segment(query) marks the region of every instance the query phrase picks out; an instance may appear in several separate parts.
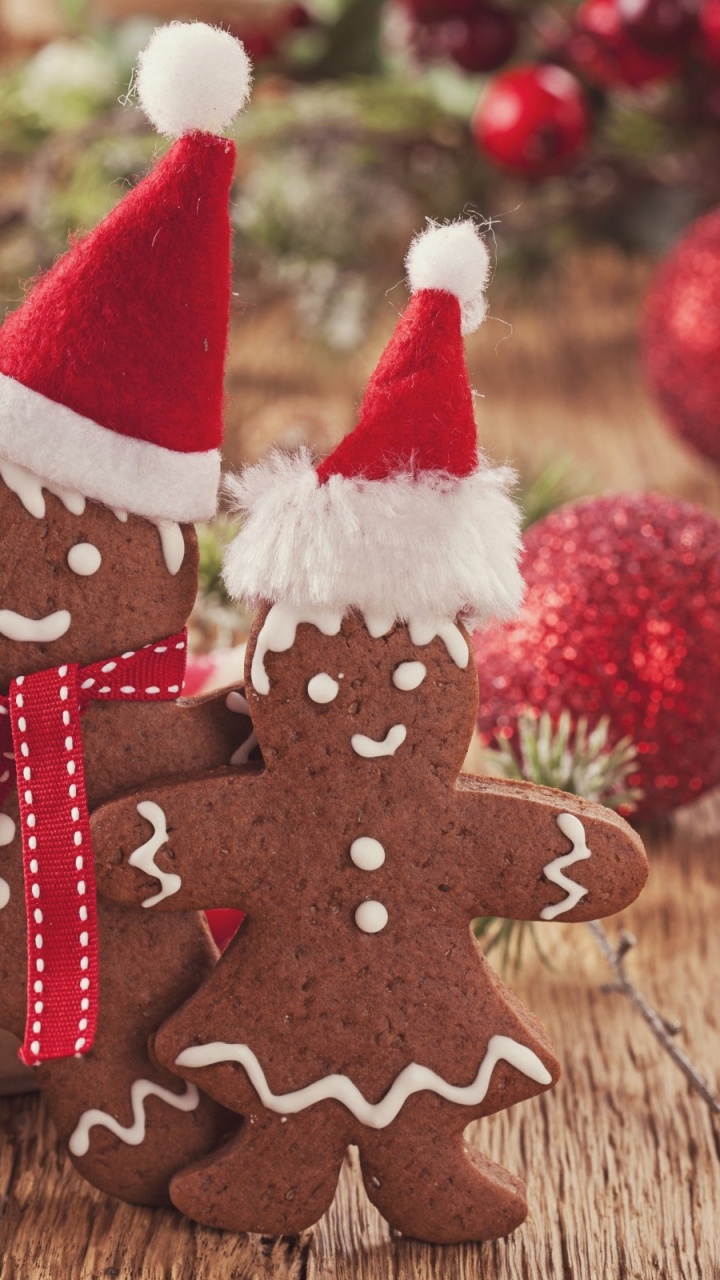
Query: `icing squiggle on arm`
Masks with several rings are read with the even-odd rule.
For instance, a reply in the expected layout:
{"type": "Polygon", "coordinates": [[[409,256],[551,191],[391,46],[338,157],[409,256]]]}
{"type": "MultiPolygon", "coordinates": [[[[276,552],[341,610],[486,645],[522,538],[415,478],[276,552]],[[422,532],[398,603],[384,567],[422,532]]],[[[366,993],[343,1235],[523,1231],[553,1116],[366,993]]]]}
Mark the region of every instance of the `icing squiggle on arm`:
{"type": "Polygon", "coordinates": [[[139,1079],[131,1086],[132,1125],[124,1126],[109,1114],[98,1109],[92,1109],[83,1113],[69,1140],[69,1149],[74,1156],[81,1157],[87,1154],[90,1144],[90,1130],[95,1126],[103,1126],[128,1145],[137,1146],[145,1140],[146,1132],[145,1099],[149,1096],[157,1097],[172,1107],[182,1112],[189,1112],[197,1108],[201,1097],[195,1085],[188,1084],[184,1093],[179,1095],[146,1079],[139,1079]]]}
{"type": "Polygon", "coordinates": [[[182,882],[181,877],[174,873],[167,873],[157,866],[154,859],[156,854],[168,838],[165,814],[159,805],[151,801],[142,801],[137,806],[137,812],[153,826],[154,834],[148,841],[133,852],[128,859],[129,865],[139,868],[149,875],[157,878],[162,886],[160,892],[144,900],[143,907],[150,908],[181,889],[182,882]]]}
{"type": "Polygon", "coordinates": [[[283,1115],[295,1114],[319,1102],[334,1099],[344,1105],[362,1125],[374,1129],[384,1128],[394,1121],[411,1094],[427,1090],[455,1103],[471,1106],[479,1105],[486,1096],[494,1068],[502,1059],[527,1077],[542,1085],[550,1085],[552,1077],[540,1059],[532,1050],[507,1036],[493,1035],[489,1041],[487,1050],[474,1081],[466,1087],[451,1085],[431,1069],[413,1062],[402,1070],[385,1096],[376,1104],[370,1104],[350,1078],[340,1074],[329,1075],[301,1089],[285,1094],[273,1094],[255,1053],[247,1045],[217,1042],[185,1048],[176,1059],[176,1066],[192,1068],[202,1068],[226,1062],[236,1062],[243,1066],[262,1103],[267,1109],[283,1115]]]}
{"type": "Polygon", "coordinates": [[[547,880],[564,890],[568,896],[556,904],[549,905],[543,908],[539,915],[542,920],[551,920],[575,907],[584,896],[588,893],[588,889],[580,885],[563,874],[565,869],[577,862],[591,857],[591,850],[587,847],[584,827],[578,818],[568,812],[557,816],[556,823],[563,834],[571,841],[573,846],[570,852],[556,858],[545,866],[542,871],[547,880]]]}

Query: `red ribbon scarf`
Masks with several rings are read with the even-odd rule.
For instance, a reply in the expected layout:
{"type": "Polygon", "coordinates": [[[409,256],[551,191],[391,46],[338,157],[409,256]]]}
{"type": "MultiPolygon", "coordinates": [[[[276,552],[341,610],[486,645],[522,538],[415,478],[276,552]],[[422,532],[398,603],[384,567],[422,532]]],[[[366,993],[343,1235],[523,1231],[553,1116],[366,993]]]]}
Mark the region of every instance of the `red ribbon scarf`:
{"type": "Polygon", "coordinates": [[[24,1041],[18,1056],[28,1065],[89,1052],[94,1042],[98,1012],[98,939],[96,894],[80,720],[91,701],[170,701],[180,696],[185,676],[187,633],[183,631],[153,645],[87,666],[65,665],[13,680],[8,697],[0,697],[0,748],[9,764],[0,776],[0,808],[16,782],[18,788],[28,929],[28,1005],[24,1041]]]}

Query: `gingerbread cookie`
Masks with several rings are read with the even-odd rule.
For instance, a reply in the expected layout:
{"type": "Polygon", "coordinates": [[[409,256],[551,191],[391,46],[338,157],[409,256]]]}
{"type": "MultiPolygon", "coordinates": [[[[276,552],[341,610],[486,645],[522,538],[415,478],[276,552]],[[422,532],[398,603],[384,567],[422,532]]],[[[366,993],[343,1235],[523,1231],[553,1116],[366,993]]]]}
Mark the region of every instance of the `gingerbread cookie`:
{"type": "Polygon", "coordinates": [[[507,491],[511,476],[488,468],[479,456],[460,332],[483,319],[487,255],[472,223],[431,229],[415,243],[408,262],[414,296],[371,384],[357,429],[315,472],[307,460],[277,458],[246,473],[236,486],[246,519],[226,564],[229,584],[260,606],[247,654],[247,693],[266,768],[157,783],[100,809],[92,819],[102,890],[125,904],[145,901],[150,891],[136,856],[153,813],[169,833],[154,872],[180,877],[175,895],[157,899],[153,912],[242,903],[249,917],[212,974],[155,1035],[153,1052],[167,1068],[246,1118],[237,1136],[172,1179],[172,1202],[199,1221],[243,1231],[294,1232],[311,1225],[329,1206],[347,1144],[357,1144],[367,1193],[392,1226],[411,1236],[441,1242],[490,1239],[511,1232],[527,1215],[523,1183],[463,1143],[467,1124],[550,1088],[560,1071],[544,1030],[494,974],[471,936],[470,921],[478,914],[581,922],[612,913],[634,899],[644,883],[648,867],[640,839],[622,819],[597,804],[530,784],[458,776],[477,716],[477,679],[465,623],[510,615],[519,600],[517,513],[507,491]]]}
{"type": "MultiPolygon", "coordinates": [[[[212,970],[217,955],[203,917],[194,911],[172,919],[96,899],[88,809],[149,777],[227,764],[252,732],[235,695],[181,702],[187,639],[184,627],[197,591],[198,546],[191,522],[215,513],[229,299],[230,230],[227,207],[234,155],[231,143],[204,132],[185,133],[153,171],[95,231],[79,242],[42,278],[0,331],[0,569],[4,590],[0,618],[0,731],[4,761],[0,823],[0,1025],[22,1038],[22,1059],[36,1070],[58,1130],[84,1176],[111,1194],[147,1203],[165,1203],[171,1173],[209,1148],[227,1128],[229,1118],[191,1083],[184,1087],[148,1057],[147,1037],[212,970]]],[[[198,25],[160,30],[146,52],[139,85],[163,128],[170,126],[174,59],[225,57],[234,76],[235,107],[247,96],[248,66],[242,46],[226,34],[198,25]],[[162,99],[153,87],[171,61],[162,99]]],[[[196,106],[187,92],[181,103],[188,127],[212,125],[212,91],[199,72],[196,106]]],[[[152,867],[152,840],[139,864],[152,867]]]]}

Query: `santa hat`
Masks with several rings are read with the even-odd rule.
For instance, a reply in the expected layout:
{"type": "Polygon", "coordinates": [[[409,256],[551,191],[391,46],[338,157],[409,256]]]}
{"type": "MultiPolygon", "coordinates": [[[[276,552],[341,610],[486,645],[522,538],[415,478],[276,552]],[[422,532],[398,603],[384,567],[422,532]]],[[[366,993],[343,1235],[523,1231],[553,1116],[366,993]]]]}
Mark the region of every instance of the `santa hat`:
{"type": "Polygon", "coordinates": [[[220,469],[224,373],[230,294],[230,232],[228,204],[235,154],[233,143],[215,134],[227,126],[249,97],[252,70],[242,45],[228,33],[201,23],[174,23],[156,31],[139,61],[135,88],[144,111],[159,131],[178,139],[155,168],[96,229],[79,241],[36,283],[21,307],[7,318],[0,332],[0,459],[28,468],[44,480],[143,517],[184,522],[208,518],[215,513],[220,469]]]}
{"type": "Polygon", "coordinates": [[[492,469],[480,454],[461,334],[476,329],[487,314],[484,293],[490,270],[486,246],[471,220],[444,226],[432,225],[413,242],[407,258],[408,280],[413,296],[369,384],[356,429],[315,469],[306,450],[292,456],[276,453],[227,483],[246,521],[227,553],[224,578],[231,593],[255,606],[263,599],[301,609],[320,606],[343,614],[354,608],[373,618],[421,621],[462,617],[472,624],[513,617],[521,600],[519,513],[510,495],[516,477],[508,468],[492,469]]]}

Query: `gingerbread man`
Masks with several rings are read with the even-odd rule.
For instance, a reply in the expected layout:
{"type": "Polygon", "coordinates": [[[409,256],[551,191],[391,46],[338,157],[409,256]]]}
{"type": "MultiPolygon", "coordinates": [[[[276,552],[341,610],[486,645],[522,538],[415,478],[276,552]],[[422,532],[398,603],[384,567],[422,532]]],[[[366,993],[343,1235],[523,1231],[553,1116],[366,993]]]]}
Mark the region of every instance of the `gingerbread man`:
{"type": "Polygon", "coordinates": [[[307,458],[274,458],[245,473],[235,486],[246,521],[227,557],[229,586],[260,605],[247,656],[248,698],[266,766],[241,773],[224,768],[191,780],[158,782],[100,809],[92,819],[102,891],[127,904],[148,898],[148,878],[132,864],[153,820],[169,832],[157,860],[182,881],[153,911],[243,903],[249,918],[211,975],[153,1038],[158,1061],[246,1119],[230,1141],[176,1175],[170,1186],[174,1204],[203,1223],[245,1231],[294,1232],[310,1225],[330,1206],[347,1144],[357,1144],[367,1194],[392,1226],[407,1234],[436,1242],[489,1239],[512,1232],[528,1211],[522,1182],[463,1143],[467,1124],[551,1087],[560,1071],[544,1030],[494,974],[471,937],[470,920],[479,914],[582,922],[615,912],[638,895],[648,871],[641,840],[619,816],[596,804],[535,785],[459,776],[476,717],[478,684],[465,623],[510,616],[520,600],[518,521],[506,470],[491,470],[479,455],[460,332],[483,319],[488,254],[472,223],[430,228],[414,243],[407,263],[413,298],[371,382],[357,429],[315,471],[307,458]]]}
{"type": "MultiPolygon", "coordinates": [[[[81,1172],[98,1187],[131,1201],[164,1203],[171,1173],[209,1148],[228,1127],[228,1117],[192,1084],[179,1091],[177,1080],[147,1057],[148,1035],[211,973],[217,954],[202,916],[191,910],[174,919],[96,899],[88,809],[151,776],[190,773],[244,757],[251,728],[240,694],[180,702],[186,655],[185,625],[197,591],[198,545],[192,521],[211,517],[216,509],[229,300],[230,232],[227,203],[235,153],[226,139],[195,131],[184,134],[153,171],[96,229],[61,258],[0,330],[0,573],[0,732],[5,765],[0,781],[0,1024],[23,1040],[21,1057],[36,1070],[57,1128],[81,1172]],[[92,1143],[73,1136],[87,1113],[96,1117],[92,1143]]],[[[232,70],[234,107],[246,97],[249,72],[243,47],[226,33],[198,25],[160,30],[146,51],[139,86],[165,129],[163,98],[154,91],[170,62],[201,67],[213,53],[232,70]]],[[[208,124],[208,85],[196,124],[208,124]]],[[[165,876],[162,893],[173,893],[173,876],[165,876]]],[[[152,840],[141,865],[152,867],[152,840]]],[[[185,126],[194,108],[184,97],[185,126]]]]}

